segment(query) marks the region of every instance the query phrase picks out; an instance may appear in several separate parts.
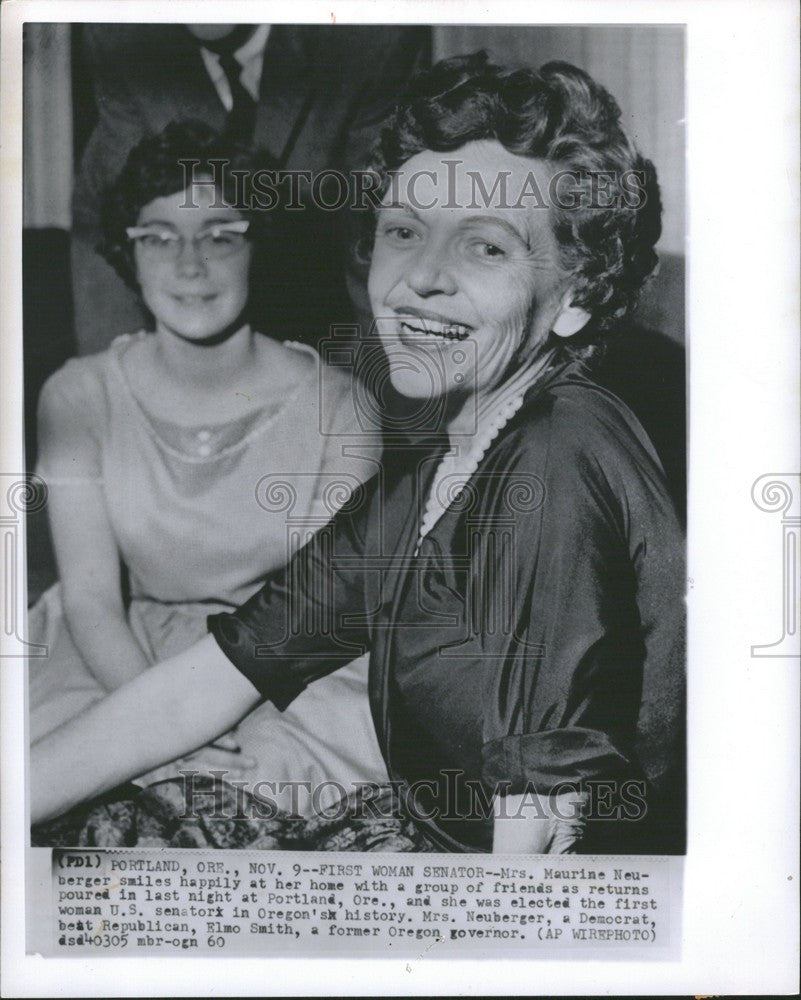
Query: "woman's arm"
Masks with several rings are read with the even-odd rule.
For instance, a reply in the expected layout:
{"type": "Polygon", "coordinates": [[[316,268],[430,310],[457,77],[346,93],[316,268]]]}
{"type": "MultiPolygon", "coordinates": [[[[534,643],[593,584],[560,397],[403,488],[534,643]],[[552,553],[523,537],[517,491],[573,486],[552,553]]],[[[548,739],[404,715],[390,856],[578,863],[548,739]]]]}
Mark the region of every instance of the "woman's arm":
{"type": "Polygon", "coordinates": [[[103,417],[102,404],[95,400],[93,370],[81,361],[63,368],[44,386],[39,403],[39,468],[48,485],[48,513],[62,591],[63,610],[69,631],[85,664],[109,692],[132,679],[149,665],[128,624],[121,591],[119,551],[107,511],[102,479],[99,438],[103,417]]]}
{"type": "Polygon", "coordinates": [[[208,636],[194,646],[170,660],[155,666],[35,744],[31,754],[31,822],[35,823],[60,814],[80,802],[210,741],[231,727],[260,700],[256,689],[228,660],[212,637],[208,636]]]}
{"type": "MultiPolygon", "coordinates": [[[[655,772],[651,761],[662,747],[674,746],[680,716],[667,692],[683,690],[680,648],[682,611],[681,540],[660,470],[643,433],[624,412],[612,407],[596,412],[559,400],[549,412],[551,436],[531,434],[529,467],[545,471],[542,503],[531,519],[521,520],[517,543],[520,550],[538,553],[523,609],[529,614],[528,643],[538,651],[512,699],[501,686],[487,700],[489,730],[499,734],[484,745],[483,779],[492,787],[504,783],[514,793],[536,788],[547,797],[528,795],[527,819],[495,817],[494,851],[575,851],[569,808],[557,810],[568,817],[550,821],[566,785],[600,782],[610,800],[592,802],[603,809],[586,809],[575,833],[602,836],[608,843],[624,831],[610,820],[646,820],[646,808],[630,814],[624,807],[627,782],[649,780],[651,789],[655,772]],[[641,730],[644,717],[648,720],[648,739],[635,746],[635,728],[641,730]],[[663,625],[656,649],[649,635],[656,619],[663,625]],[[544,805],[543,819],[532,806],[537,799],[544,805]],[[537,451],[548,442],[553,460],[537,451]]],[[[637,828],[627,826],[625,840],[630,844],[637,828]]],[[[506,796],[507,807],[520,797],[506,796]]]]}

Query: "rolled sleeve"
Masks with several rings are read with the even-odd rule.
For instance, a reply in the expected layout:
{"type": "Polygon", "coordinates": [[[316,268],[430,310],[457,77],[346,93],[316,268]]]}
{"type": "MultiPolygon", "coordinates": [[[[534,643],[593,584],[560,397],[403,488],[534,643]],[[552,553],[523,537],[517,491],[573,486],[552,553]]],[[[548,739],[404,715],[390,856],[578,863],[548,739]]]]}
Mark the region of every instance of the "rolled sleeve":
{"type": "Polygon", "coordinates": [[[566,784],[579,785],[589,780],[597,779],[608,780],[618,775],[631,774],[631,762],[612,742],[605,733],[594,730],[574,727],[536,733],[515,734],[484,743],[482,755],[482,780],[491,787],[503,786],[507,794],[520,794],[533,791],[541,795],[548,795],[562,790],[566,784]]]}

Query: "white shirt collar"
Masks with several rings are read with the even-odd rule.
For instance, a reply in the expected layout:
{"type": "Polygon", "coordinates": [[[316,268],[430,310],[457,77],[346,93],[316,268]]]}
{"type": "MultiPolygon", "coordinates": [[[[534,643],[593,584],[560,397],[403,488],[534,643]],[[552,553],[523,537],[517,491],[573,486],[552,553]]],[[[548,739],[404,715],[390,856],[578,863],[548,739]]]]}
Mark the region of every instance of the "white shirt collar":
{"type": "Polygon", "coordinates": [[[267,24],[263,24],[258,26],[254,32],[234,54],[238,61],[244,66],[250,61],[258,56],[263,58],[263,55],[271,25],[267,24]]]}
{"type": "MultiPolygon", "coordinates": [[[[263,64],[264,53],[271,26],[267,23],[258,26],[251,36],[233,54],[242,67],[240,78],[241,83],[254,99],[258,101],[263,64]]],[[[205,67],[226,110],[230,111],[233,104],[230,88],[226,75],[219,65],[219,55],[202,46],[200,51],[205,67]]]]}

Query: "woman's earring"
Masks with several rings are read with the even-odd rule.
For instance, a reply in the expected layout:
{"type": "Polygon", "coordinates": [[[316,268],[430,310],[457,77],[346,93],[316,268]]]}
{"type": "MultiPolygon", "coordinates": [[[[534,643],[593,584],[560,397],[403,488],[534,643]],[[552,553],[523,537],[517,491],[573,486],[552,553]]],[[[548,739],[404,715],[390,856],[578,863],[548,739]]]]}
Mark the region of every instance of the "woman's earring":
{"type": "Polygon", "coordinates": [[[571,337],[580,331],[591,318],[591,314],[582,308],[571,304],[571,292],[563,298],[561,309],[552,326],[552,330],[555,335],[565,338],[571,337]]]}

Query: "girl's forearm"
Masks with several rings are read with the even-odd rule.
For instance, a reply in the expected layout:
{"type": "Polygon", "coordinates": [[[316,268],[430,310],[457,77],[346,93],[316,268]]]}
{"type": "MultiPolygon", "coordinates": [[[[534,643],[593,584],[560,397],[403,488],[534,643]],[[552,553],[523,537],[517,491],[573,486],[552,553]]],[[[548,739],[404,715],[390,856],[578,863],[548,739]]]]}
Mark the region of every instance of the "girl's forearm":
{"type": "Polygon", "coordinates": [[[207,637],[185,652],[153,667],[35,744],[31,753],[31,823],[61,814],[82,801],[210,741],[236,723],[259,700],[255,688],[232,666],[211,637],[207,637]]]}
{"type": "Polygon", "coordinates": [[[112,603],[94,595],[84,594],[77,598],[71,598],[65,594],[65,615],[71,636],[85,664],[107,691],[111,692],[132,680],[144,671],[150,664],[129,627],[121,604],[112,603]]]}

